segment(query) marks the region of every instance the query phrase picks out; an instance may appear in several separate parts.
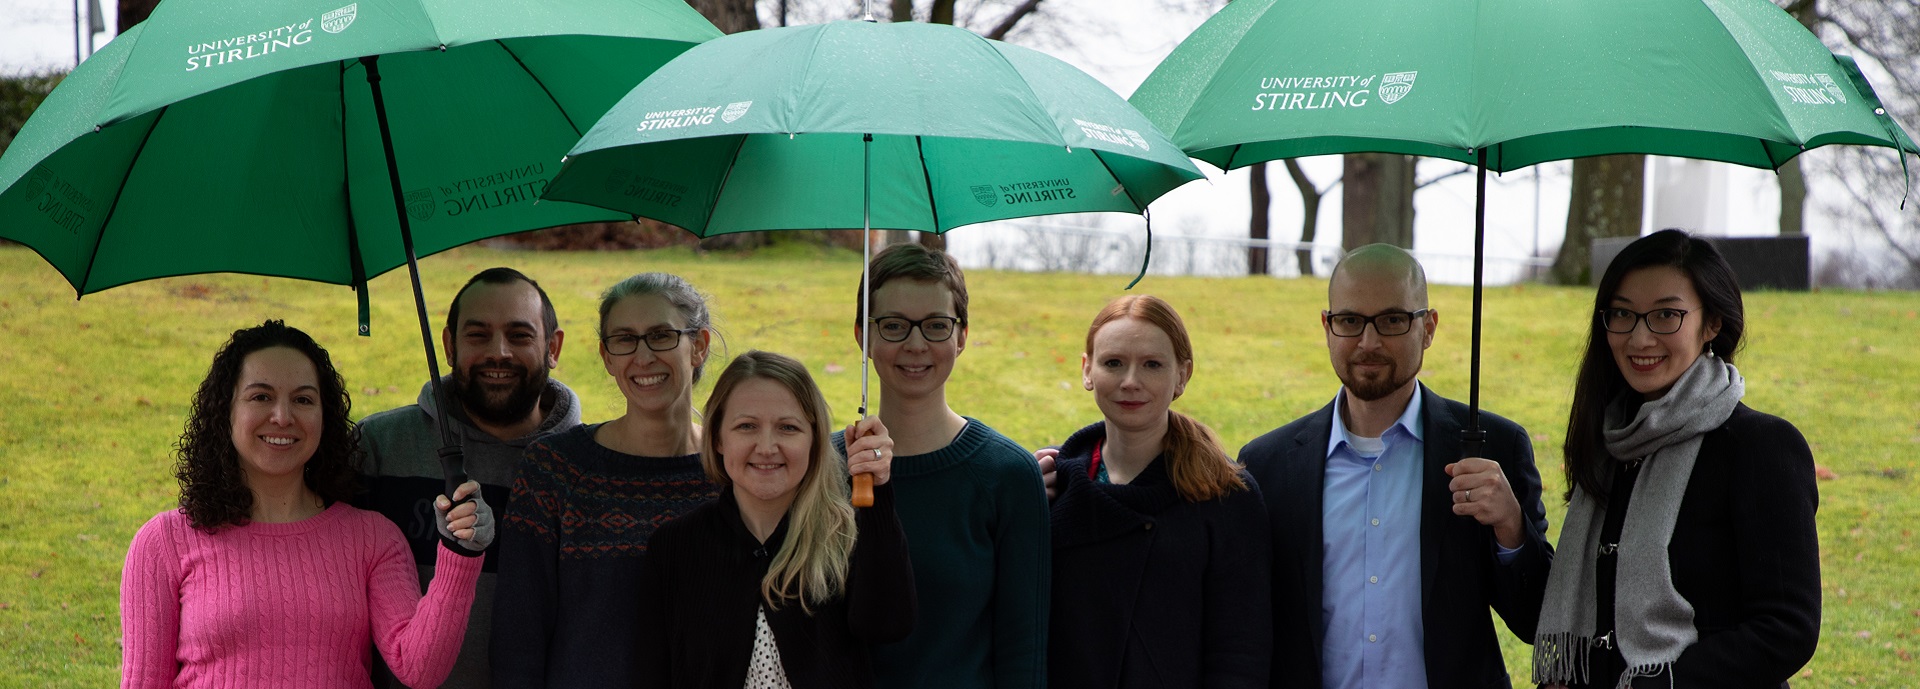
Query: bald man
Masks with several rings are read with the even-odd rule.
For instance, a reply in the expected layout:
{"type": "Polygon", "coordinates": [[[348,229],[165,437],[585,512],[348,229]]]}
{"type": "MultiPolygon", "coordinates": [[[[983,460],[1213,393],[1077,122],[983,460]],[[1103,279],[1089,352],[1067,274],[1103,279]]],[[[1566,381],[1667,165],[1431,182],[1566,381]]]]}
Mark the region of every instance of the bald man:
{"type": "Polygon", "coordinates": [[[1376,244],[1355,249],[1338,264],[1329,283],[1329,305],[1320,318],[1340,390],[1326,407],[1253,440],[1239,457],[1257,481],[1267,504],[1273,538],[1274,686],[1334,689],[1511,688],[1489,610],[1497,610],[1519,639],[1532,640],[1551,560],[1539,479],[1526,431],[1507,419],[1482,411],[1486,457],[1462,458],[1461,431],[1468,423],[1468,406],[1442,397],[1417,381],[1425,351],[1432,343],[1440,317],[1428,304],[1424,271],[1413,257],[1397,247],[1376,244]]]}

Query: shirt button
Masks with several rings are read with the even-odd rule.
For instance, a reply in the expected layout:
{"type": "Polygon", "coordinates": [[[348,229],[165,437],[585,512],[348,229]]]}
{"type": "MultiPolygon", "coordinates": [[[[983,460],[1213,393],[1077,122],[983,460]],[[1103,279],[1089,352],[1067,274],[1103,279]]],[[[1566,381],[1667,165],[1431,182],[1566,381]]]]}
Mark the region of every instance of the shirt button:
{"type": "Polygon", "coordinates": [[[1373,471],[1382,471],[1382,465],[1376,462],[1373,466],[1373,471]]]}
{"type": "Polygon", "coordinates": [[[1372,634],[1368,635],[1368,641],[1371,643],[1377,642],[1377,636],[1372,634]]]}
{"type": "Polygon", "coordinates": [[[1369,584],[1377,584],[1378,580],[1378,576],[1369,576],[1369,584]]]}
{"type": "Polygon", "coordinates": [[[1376,527],[1379,526],[1380,522],[1379,518],[1371,519],[1371,525],[1376,527]]]}

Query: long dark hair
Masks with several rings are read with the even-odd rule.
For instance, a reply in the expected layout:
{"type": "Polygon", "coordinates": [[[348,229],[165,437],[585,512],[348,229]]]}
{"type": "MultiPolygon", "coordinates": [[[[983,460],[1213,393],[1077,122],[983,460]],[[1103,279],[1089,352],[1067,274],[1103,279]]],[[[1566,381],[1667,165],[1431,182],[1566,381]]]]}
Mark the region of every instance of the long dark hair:
{"type": "Polygon", "coordinates": [[[278,320],[268,320],[259,326],[235,331],[214,357],[208,373],[195,394],[190,415],[176,446],[176,475],[180,484],[179,508],[196,529],[212,533],[223,527],[248,524],[254,497],[247,486],[231,436],[231,409],[245,358],[252,353],[274,347],[286,347],[303,353],[315,366],[318,376],[322,413],[320,445],[305,467],[305,485],[329,504],[351,498],[354,488],[353,454],[358,452],[357,430],[349,418],[351,402],[342,377],[334,367],[327,352],[307,334],[278,320]]]}
{"type": "Polygon", "coordinates": [[[1676,229],[1665,229],[1636,240],[1624,248],[1609,265],[1596,290],[1593,308],[1588,313],[1590,333],[1579,369],[1563,448],[1568,487],[1564,498],[1570,501],[1576,488],[1584,490],[1605,504],[1611,484],[1611,455],[1605,450],[1602,435],[1607,404],[1631,390],[1614,359],[1597,312],[1609,307],[1627,273],[1650,267],[1671,266],[1687,275],[1704,307],[1700,319],[1717,318],[1721,327],[1710,344],[1716,356],[1731,364],[1741,344],[1744,327],[1743,301],[1734,270],[1711,243],[1676,229]]]}

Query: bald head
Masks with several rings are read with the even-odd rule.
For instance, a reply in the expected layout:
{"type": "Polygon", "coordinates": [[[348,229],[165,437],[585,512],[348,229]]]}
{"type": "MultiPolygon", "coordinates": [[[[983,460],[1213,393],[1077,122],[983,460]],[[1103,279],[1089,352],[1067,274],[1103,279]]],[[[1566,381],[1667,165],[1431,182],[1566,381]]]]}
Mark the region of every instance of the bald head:
{"type": "Polygon", "coordinates": [[[1426,279],[1423,268],[1415,258],[1405,250],[1391,244],[1369,244],[1350,251],[1336,266],[1329,281],[1329,302],[1339,302],[1341,293],[1361,284],[1376,289],[1398,286],[1409,310],[1425,309],[1428,300],[1426,279]]]}

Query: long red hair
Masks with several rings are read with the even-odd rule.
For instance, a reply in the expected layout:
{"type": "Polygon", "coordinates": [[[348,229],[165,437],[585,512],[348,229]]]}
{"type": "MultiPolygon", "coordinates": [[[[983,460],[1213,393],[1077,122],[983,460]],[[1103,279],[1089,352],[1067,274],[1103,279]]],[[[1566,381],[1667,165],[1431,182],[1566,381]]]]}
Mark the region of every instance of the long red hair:
{"type": "MultiPolygon", "coordinates": [[[[1246,484],[1239,476],[1240,466],[1229,457],[1216,433],[1208,426],[1182,413],[1169,409],[1169,430],[1165,441],[1169,475],[1181,497],[1190,502],[1201,502],[1219,498],[1234,490],[1246,490],[1246,484]]],[[[1091,357],[1096,333],[1109,322],[1129,318],[1144,321],[1166,333],[1172,342],[1175,358],[1182,366],[1193,363],[1193,348],[1182,320],[1170,304],[1152,295],[1128,295],[1110,301],[1094,318],[1087,333],[1084,353],[1091,357]]]]}

